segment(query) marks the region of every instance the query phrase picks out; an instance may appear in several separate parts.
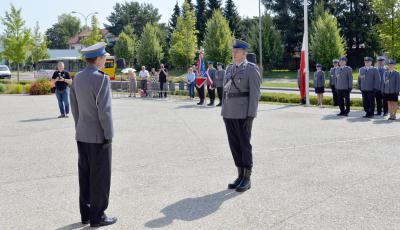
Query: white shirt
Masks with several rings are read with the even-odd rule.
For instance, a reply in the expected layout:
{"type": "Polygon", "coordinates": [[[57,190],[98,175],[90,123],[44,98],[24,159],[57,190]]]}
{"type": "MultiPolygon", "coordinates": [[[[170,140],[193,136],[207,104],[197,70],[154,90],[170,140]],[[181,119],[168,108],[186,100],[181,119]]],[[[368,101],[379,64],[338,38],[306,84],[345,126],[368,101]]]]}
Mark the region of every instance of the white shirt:
{"type": "Polygon", "coordinates": [[[146,70],[141,70],[139,73],[139,77],[143,79],[147,79],[148,75],[149,77],[149,72],[146,70]]]}

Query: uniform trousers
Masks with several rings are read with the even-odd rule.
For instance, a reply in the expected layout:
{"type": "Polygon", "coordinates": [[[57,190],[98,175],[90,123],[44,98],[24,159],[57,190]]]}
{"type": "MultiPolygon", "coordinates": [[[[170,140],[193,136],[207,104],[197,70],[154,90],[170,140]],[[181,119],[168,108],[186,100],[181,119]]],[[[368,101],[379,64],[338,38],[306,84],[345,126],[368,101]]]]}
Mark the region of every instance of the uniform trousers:
{"type": "Polygon", "coordinates": [[[100,222],[105,210],[107,209],[109,201],[110,186],[111,180],[111,168],[112,148],[110,144],[108,147],[103,147],[102,144],[86,143],[77,141],[78,151],[78,163],[79,185],[80,193],[79,197],[80,211],[82,220],[90,220],[92,224],[100,222]]]}
{"type": "Polygon", "coordinates": [[[217,91],[218,97],[221,103],[222,103],[223,99],[223,87],[217,87],[217,91]]]}
{"type": "Polygon", "coordinates": [[[334,107],[335,106],[339,105],[338,104],[337,95],[337,91],[335,85],[331,85],[330,87],[332,92],[333,98],[334,107]]]}
{"type": "Polygon", "coordinates": [[[375,105],[375,96],[374,91],[362,91],[362,95],[364,111],[368,114],[366,115],[374,115],[375,105]]]}
{"type": "Polygon", "coordinates": [[[383,95],[381,91],[376,91],[375,96],[376,103],[377,109],[377,113],[380,114],[382,113],[382,109],[383,109],[383,113],[386,114],[388,113],[388,104],[387,100],[383,97],[383,95]]]}
{"type": "Polygon", "coordinates": [[[253,165],[252,154],[252,146],[250,142],[251,136],[252,122],[249,127],[245,127],[246,119],[230,119],[224,118],[224,123],[225,123],[228,140],[230,148],[236,167],[240,167],[244,168],[251,169],[253,165]]]}
{"type": "Polygon", "coordinates": [[[207,86],[208,95],[210,99],[210,103],[213,103],[215,100],[215,88],[211,88],[210,86],[207,86]]]}
{"type": "Polygon", "coordinates": [[[350,111],[350,91],[348,90],[337,90],[338,98],[338,103],[340,110],[341,113],[344,114],[348,114],[350,111]]]}
{"type": "Polygon", "coordinates": [[[199,87],[196,86],[196,87],[200,100],[201,103],[204,102],[204,84],[203,86],[199,88],[199,87]]]}

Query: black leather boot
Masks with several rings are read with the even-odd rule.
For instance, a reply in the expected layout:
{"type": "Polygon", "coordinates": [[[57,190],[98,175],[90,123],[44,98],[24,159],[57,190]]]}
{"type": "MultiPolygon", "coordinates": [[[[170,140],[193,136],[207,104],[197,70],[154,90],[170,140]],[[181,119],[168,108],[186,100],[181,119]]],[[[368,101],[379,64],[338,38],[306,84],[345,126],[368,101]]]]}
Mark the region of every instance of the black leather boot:
{"type": "Polygon", "coordinates": [[[232,183],[228,184],[228,188],[231,189],[236,189],[236,188],[240,183],[242,181],[243,175],[243,170],[245,169],[238,167],[238,176],[236,180],[232,183]]]}
{"type": "Polygon", "coordinates": [[[245,168],[243,172],[243,178],[240,183],[236,188],[236,191],[239,192],[244,192],[251,188],[251,181],[250,179],[252,170],[251,169],[247,169],[245,168]]]}

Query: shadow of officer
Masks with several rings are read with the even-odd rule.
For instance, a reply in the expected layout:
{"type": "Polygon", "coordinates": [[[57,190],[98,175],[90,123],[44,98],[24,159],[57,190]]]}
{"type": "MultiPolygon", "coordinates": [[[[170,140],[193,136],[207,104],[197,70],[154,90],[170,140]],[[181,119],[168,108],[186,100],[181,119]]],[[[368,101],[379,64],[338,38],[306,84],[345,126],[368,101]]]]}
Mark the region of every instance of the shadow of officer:
{"type": "Polygon", "coordinates": [[[149,228],[161,228],[166,226],[170,224],[175,220],[192,221],[203,218],[217,211],[222,204],[224,202],[240,194],[231,190],[225,190],[216,193],[200,197],[194,198],[188,198],[181,200],[162,209],[161,211],[165,216],[157,219],[151,220],[144,225],[149,228]]]}

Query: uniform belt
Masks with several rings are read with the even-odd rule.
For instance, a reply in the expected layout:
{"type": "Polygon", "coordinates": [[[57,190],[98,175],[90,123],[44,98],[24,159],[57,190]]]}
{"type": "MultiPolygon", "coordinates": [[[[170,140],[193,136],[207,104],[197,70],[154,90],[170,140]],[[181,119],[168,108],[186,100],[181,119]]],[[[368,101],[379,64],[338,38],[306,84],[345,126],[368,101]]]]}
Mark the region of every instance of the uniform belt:
{"type": "Polygon", "coordinates": [[[228,97],[247,97],[249,96],[249,92],[241,92],[237,93],[228,93],[228,97]]]}

